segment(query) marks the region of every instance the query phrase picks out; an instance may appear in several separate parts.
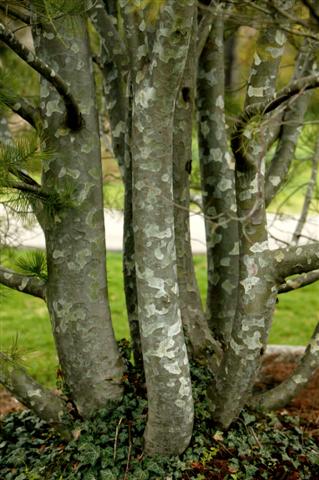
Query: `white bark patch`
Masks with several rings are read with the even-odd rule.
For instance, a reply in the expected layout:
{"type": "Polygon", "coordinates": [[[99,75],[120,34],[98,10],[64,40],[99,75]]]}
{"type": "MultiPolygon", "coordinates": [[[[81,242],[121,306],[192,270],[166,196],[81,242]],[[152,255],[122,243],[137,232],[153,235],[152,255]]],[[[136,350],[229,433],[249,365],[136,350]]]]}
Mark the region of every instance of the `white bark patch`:
{"type": "Polygon", "coordinates": [[[296,374],[293,378],[294,383],[299,384],[301,384],[305,382],[305,378],[302,375],[298,374],[297,376],[296,374]]]}
{"type": "Polygon", "coordinates": [[[221,266],[225,266],[226,267],[230,265],[230,259],[229,257],[225,257],[221,259],[220,264],[221,266]]]}
{"type": "Polygon", "coordinates": [[[282,179],[278,176],[269,176],[269,180],[272,185],[276,187],[277,186],[280,184],[281,180],[282,179]]]}
{"type": "Polygon", "coordinates": [[[216,106],[222,109],[224,108],[224,101],[222,96],[220,95],[219,95],[216,100],[216,106]]]}
{"type": "Polygon", "coordinates": [[[209,152],[215,162],[218,162],[222,163],[223,159],[223,153],[220,148],[211,148],[209,152]]]}
{"type": "Polygon", "coordinates": [[[268,250],[269,248],[268,240],[266,240],[263,242],[256,243],[250,247],[250,251],[253,253],[261,253],[268,250]]]}
{"type": "Polygon", "coordinates": [[[58,250],[54,250],[52,256],[55,259],[62,258],[64,257],[64,253],[63,252],[58,250]]]}
{"type": "Polygon", "coordinates": [[[53,100],[49,101],[46,105],[46,112],[48,117],[49,117],[54,113],[64,113],[59,99],[55,100],[53,100]]]}
{"type": "Polygon", "coordinates": [[[275,36],[275,40],[278,45],[283,46],[285,44],[286,40],[286,36],[282,30],[277,30],[275,36]]]}
{"type": "Polygon", "coordinates": [[[244,287],[245,293],[246,294],[250,292],[259,282],[260,280],[258,277],[254,276],[250,276],[240,282],[243,287],[244,287]]]}
{"type": "Polygon", "coordinates": [[[282,252],[284,251],[277,251],[279,252],[275,252],[274,256],[276,261],[279,263],[280,263],[284,260],[285,256],[286,255],[282,252]]]}
{"type": "Polygon", "coordinates": [[[247,92],[249,97],[263,97],[264,95],[264,88],[262,87],[254,87],[250,85],[247,92]]]}
{"type": "Polygon", "coordinates": [[[158,239],[171,238],[173,234],[172,230],[173,229],[169,227],[164,230],[160,231],[159,226],[156,224],[152,224],[154,225],[150,225],[146,226],[144,232],[146,237],[154,237],[158,239]]]}
{"type": "Polygon", "coordinates": [[[30,397],[36,397],[41,398],[42,394],[41,390],[39,389],[38,389],[28,392],[30,397]]]}
{"type": "Polygon", "coordinates": [[[261,64],[261,59],[258,54],[259,53],[255,52],[254,57],[254,63],[257,67],[258,66],[261,64]]]}
{"type": "Polygon", "coordinates": [[[233,249],[229,252],[229,255],[239,255],[239,242],[236,242],[234,245],[233,249]]]}
{"type": "Polygon", "coordinates": [[[113,137],[119,138],[118,137],[125,133],[125,124],[123,121],[119,121],[116,126],[112,132],[113,137]]]}
{"type": "Polygon", "coordinates": [[[154,97],[155,97],[156,91],[154,87],[145,87],[145,88],[138,91],[135,97],[135,103],[146,109],[147,108],[148,108],[150,102],[153,101],[154,97]]]}
{"type": "Polygon", "coordinates": [[[224,178],[218,183],[218,187],[221,192],[225,192],[227,190],[232,189],[233,185],[233,183],[230,179],[224,178]]]}
{"type": "Polygon", "coordinates": [[[13,276],[13,274],[9,273],[4,273],[4,278],[8,280],[12,278],[13,276]]]}
{"type": "Polygon", "coordinates": [[[221,286],[222,286],[222,289],[226,291],[229,294],[231,294],[235,287],[228,278],[227,280],[224,281],[221,286]]]}
{"type": "Polygon", "coordinates": [[[28,283],[28,278],[23,278],[25,279],[22,279],[21,283],[18,288],[19,288],[20,291],[23,291],[27,285],[28,283]]]}
{"type": "Polygon", "coordinates": [[[273,58],[278,58],[282,56],[284,49],[282,47],[278,48],[271,47],[267,47],[266,50],[267,51],[270,53],[273,58]]]}

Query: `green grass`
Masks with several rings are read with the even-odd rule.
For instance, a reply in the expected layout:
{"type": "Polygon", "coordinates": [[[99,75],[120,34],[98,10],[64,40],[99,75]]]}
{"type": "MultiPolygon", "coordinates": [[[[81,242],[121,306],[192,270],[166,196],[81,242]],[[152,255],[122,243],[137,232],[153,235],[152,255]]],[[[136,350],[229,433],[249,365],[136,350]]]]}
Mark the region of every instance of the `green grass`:
{"type": "MultiPolygon", "coordinates": [[[[43,301],[24,294],[7,289],[2,289],[0,300],[1,304],[0,319],[0,350],[8,351],[15,342],[17,337],[18,348],[31,375],[35,376],[37,380],[48,385],[54,386],[57,360],[52,339],[49,318],[43,301]]],[[[319,320],[319,282],[294,292],[281,295],[277,306],[270,337],[270,343],[297,345],[307,344],[315,325],[319,320]]],[[[109,295],[116,338],[128,337],[129,333],[125,308],[125,303],[122,274],[121,253],[109,252],[108,257],[108,271],[109,295]]],[[[196,255],[195,260],[196,272],[203,299],[206,295],[206,261],[205,256],[196,255]]]]}

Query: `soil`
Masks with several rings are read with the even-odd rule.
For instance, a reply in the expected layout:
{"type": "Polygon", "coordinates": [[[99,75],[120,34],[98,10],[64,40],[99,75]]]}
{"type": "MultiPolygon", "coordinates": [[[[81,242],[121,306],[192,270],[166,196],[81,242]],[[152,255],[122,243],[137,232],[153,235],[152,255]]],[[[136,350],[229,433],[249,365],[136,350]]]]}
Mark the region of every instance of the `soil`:
{"type": "MultiPolygon", "coordinates": [[[[293,416],[299,416],[315,435],[319,435],[319,369],[318,369],[306,388],[302,390],[296,398],[287,406],[281,411],[293,416]]],[[[281,359],[278,362],[278,356],[274,355],[270,355],[264,360],[260,376],[260,380],[257,387],[266,388],[271,388],[277,385],[287,377],[292,372],[297,364],[290,359],[287,361],[281,359]]],[[[4,389],[0,389],[0,417],[14,411],[18,411],[25,408],[4,389]]]]}

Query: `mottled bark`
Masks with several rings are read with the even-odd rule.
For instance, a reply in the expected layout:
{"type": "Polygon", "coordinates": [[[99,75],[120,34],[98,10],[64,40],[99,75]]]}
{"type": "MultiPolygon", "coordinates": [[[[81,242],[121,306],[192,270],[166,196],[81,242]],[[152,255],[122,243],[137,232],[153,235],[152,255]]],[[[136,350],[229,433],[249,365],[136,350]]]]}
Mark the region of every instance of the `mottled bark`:
{"type": "Polygon", "coordinates": [[[288,404],[307,384],[319,366],[319,323],[315,329],[310,342],[308,345],[304,354],[300,360],[298,365],[291,375],[276,387],[259,395],[252,399],[251,405],[268,410],[281,408],[288,404]]]}
{"type": "Polygon", "coordinates": [[[0,267],[0,283],[8,287],[24,293],[26,293],[40,298],[45,299],[45,295],[46,283],[45,281],[36,277],[20,274],[14,271],[1,266],[0,267]]]}
{"type": "Polygon", "coordinates": [[[189,177],[192,167],[192,148],[193,114],[196,67],[194,60],[197,49],[197,33],[194,27],[187,60],[175,105],[173,151],[173,179],[175,231],[178,281],[181,314],[184,331],[190,357],[202,361],[206,360],[218,348],[209,330],[204,314],[199,291],[195,275],[191,245],[189,214],[189,177]]]}
{"type": "Polygon", "coordinates": [[[210,328],[216,337],[224,344],[229,340],[237,305],[238,287],[238,223],[235,218],[236,212],[235,183],[235,163],[228,146],[224,108],[224,58],[223,39],[224,27],[222,13],[215,18],[207,43],[199,60],[198,85],[198,98],[197,103],[199,126],[199,151],[202,185],[203,208],[205,219],[208,270],[207,309],[207,317],[210,328]]]}
{"type": "Polygon", "coordinates": [[[78,104],[70,90],[68,85],[62,77],[44,61],[39,58],[30,50],[16,39],[12,32],[8,31],[0,22],[0,39],[31,67],[36,71],[52,85],[60,95],[63,100],[66,111],[66,126],[74,130],[80,128],[82,124],[82,118],[78,106],[78,104]]]}
{"type": "Polygon", "coordinates": [[[133,104],[132,139],[133,175],[133,216],[135,240],[135,256],[137,279],[139,318],[149,407],[147,425],[145,435],[145,446],[147,454],[178,454],[186,448],[191,436],[193,420],[193,405],[187,353],[183,333],[179,303],[174,226],[173,186],[172,181],[174,107],[187,56],[191,30],[195,16],[195,5],[193,0],[179,2],[169,1],[162,6],[150,67],[136,81],[133,104]]]}
{"type": "Polygon", "coordinates": [[[37,27],[35,34],[37,55],[45,62],[48,58],[63,79],[70,84],[69,88],[78,103],[84,123],[80,130],[74,131],[64,127],[64,101],[44,79],[41,83],[41,110],[46,119],[44,131],[46,144],[55,154],[44,161],[42,175],[43,189],[54,194],[55,202],[45,206],[39,218],[46,237],[48,271],[47,300],[56,345],[64,380],[81,415],[87,417],[110,400],[120,400],[122,393],[121,382],[123,367],[113,334],[107,295],[103,206],[102,193],[102,177],[97,114],[95,104],[95,93],[85,20],[80,17],[73,17],[71,25],[65,18],[56,21],[53,28],[48,24],[37,27]]]}
{"type": "Polygon", "coordinates": [[[125,155],[124,184],[125,188],[124,207],[124,220],[123,243],[123,265],[124,283],[126,303],[133,353],[135,366],[141,371],[143,371],[143,362],[138,310],[138,299],[136,279],[135,254],[135,248],[133,216],[133,183],[132,160],[131,144],[132,140],[132,84],[129,88],[129,95],[127,119],[127,128],[125,140],[125,155]]]}
{"type": "MultiPolygon", "coordinates": [[[[301,130],[304,117],[310,98],[310,93],[305,94],[301,93],[298,97],[294,98],[286,107],[283,115],[278,144],[275,153],[267,170],[265,181],[265,195],[266,207],[271,201],[286,182],[290,166],[293,160],[297,143],[301,130]]],[[[313,62],[313,56],[309,50],[309,45],[305,50],[300,52],[299,55],[293,79],[297,79],[310,73],[313,62]]]]}
{"type": "Polygon", "coordinates": [[[19,401],[28,408],[35,412],[39,417],[47,422],[59,432],[65,439],[71,439],[72,435],[71,432],[72,418],[69,413],[66,403],[61,399],[50,391],[39,384],[31,377],[26,372],[24,368],[20,366],[13,360],[5,354],[0,353],[0,383],[4,385],[15,397],[19,401]]]}
{"type": "Polygon", "coordinates": [[[311,284],[319,280],[319,270],[313,270],[313,271],[288,279],[278,287],[278,293],[286,293],[311,284]]]}

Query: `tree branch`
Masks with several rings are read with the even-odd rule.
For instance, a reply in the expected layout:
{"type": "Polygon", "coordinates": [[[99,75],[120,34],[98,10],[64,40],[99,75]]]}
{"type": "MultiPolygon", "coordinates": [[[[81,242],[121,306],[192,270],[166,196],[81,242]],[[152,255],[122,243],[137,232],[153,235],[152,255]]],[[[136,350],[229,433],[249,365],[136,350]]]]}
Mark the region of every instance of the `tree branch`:
{"type": "Polygon", "coordinates": [[[101,0],[97,0],[89,12],[90,18],[101,39],[102,46],[107,52],[108,61],[112,61],[116,66],[118,71],[124,76],[128,71],[128,55],[124,44],[117,30],[114,26],[113,18],[107,14],[104,4],[101,0]]]}
{"type": "Polygon", "coordinates": [[[295,371],[289,377],[276,387],[262,394],[258,395],[252,399],[251,404],[268,410],[284,407],[291,399],[295,397],[302,388],[304,388],[316,370],[319,366],[319,323],[317,325],[311,340],[295,371]]]}
{"type": "Polygon", "coordinates": [[[211,2],[209,6],[209,9],[203,11],[202,17],[200,22],[198,26],[198,30],[197,51],[197,58],[199,58],[205,46],[207,39],[209,35],[213,20],[215,16],[215,12],[213,8],[215,1],[211,0],[211,2]]]}
{"type": "Polygon", "coordinates": [[[307,273],[300,275],[297,277],[290,279],[289,279],[284,283],[279,286],[278,290],[278,294],[285,293],[304,287],[313,283],[314,283],[319,280],[319,270],[314,270],[307,273]]]}
{"type": "Polygon", "coordinates": [[[26,121],[33,127],[36,129],[38,129],[42,121],[40,111],[36,108],[30,103],[26,100],[21,98],[16,97],[14,98],[6,98],[2,101],[7,107],[26,121]]]}
{"type": "Polygon", "coordinates": [[[83,120],[77,103],[71,92],[69,87],[65,81],[49,66],[38,57],[30,50],[17,40],[13,33],[6,29],[3,24],[0,23],[0,39],[23,60],[51,84],[61,96],[64,102],[66,110],[66,125],[72,130],[79,130],[83,124],[83,120]]]}
{"type": "Polygon", "coordinates": [[[275,274],[278,284],[282,284],[287,276],[306,273],[319,269],[319,242],[315,242],[313,243],[301,246],[292,246],[288,248],[280,248],[270,252],[271,257],[275,274]]]}
{"type": "Polygon", "coordinates": [[[72,437],[71,429],[72,419],[68,411],[66,403],[60,398],[44,387],[36,382],[32,377],[28,375],[24,368],[18,365],[6,354],[0,352],[0,383],[12,393],[19,401],[38,415],[39,417],[47,422],[59,432],[64,438],[71,439],[72,437]]]}
{"type": "Polygon", "coordinates": [[[294,233],[292,239],[293,243],[298,243],[302,235],[302,231],[306,221],[311,203],[313,196],[314,191],[316,187],[317,177],[319,158],[319,137],[316,142],[315,149],[312,160],[312,165],[311,176],[308,184],[300,217],[294,233]]]}
{"type": "Polygon", "coordinates": [[[32,17],[26,13],[22,12],[20,8],[20,10],[15,9],[12,5],[10,8],[8,4],[2,5],[0,3],[0,10],[4,12],[6,16],[10,16],[10,17],[20,21],[30,26],[32,17]]]}
{"type": "Polygon", "coordinates": [[[232,149],[236,157],[237,162],[243,168],[247,161],[242,143],[245,129],[251,119],[257,115],[261,115],[263,116],[271,112],[293,97],[303,92],[319,87],[319,73],[311,75],[295,80],[291,84],[275,94],[274,98],[270,101],[262,102],[257,104],[249,105],[240,116],[235,124],[232,135],[231,141],[232,149]]]}
{"type": "Polygon", "coordinates": [[[5,286],[13,289],[45,300],[46,292],[46,283],[45,281],[34,276],[30,276],[18,273],[12,270],[6,268],[0,265],[0,283],[5,286]]]}

